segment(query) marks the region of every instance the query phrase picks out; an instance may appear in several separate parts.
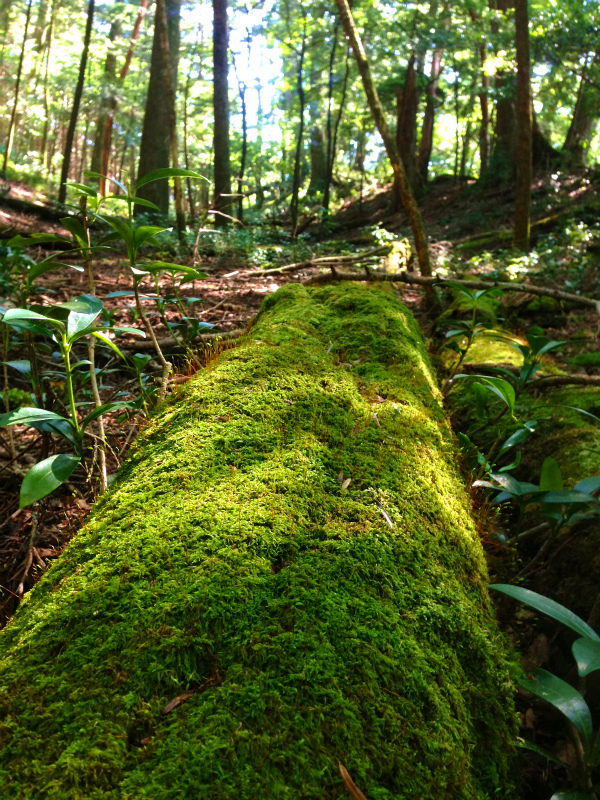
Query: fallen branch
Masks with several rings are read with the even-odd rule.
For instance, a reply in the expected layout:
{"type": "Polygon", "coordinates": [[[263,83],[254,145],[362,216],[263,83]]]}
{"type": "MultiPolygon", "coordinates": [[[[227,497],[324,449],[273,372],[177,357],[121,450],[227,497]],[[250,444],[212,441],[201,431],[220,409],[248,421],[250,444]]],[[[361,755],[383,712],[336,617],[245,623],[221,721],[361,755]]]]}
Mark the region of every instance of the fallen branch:
{"type": "Polygon", "coordinates": [[[347,265],[359,262],[373,256],[387,254],[391,249],[391,245],[385,245],[354,255],[321,257],[265,270],[261,269],[240,273],[246,276],[275,274],[324,265],[337,264],[347,265]]]}
{"type": "MultiPolygon", "coordinates": [[[[241,329],[235,329],[231,331],[206,334],[201,334],[193,339],[189,344],[199,344],[211,341],[217,338],[225,340],[240,338],[246,331],[241,329]]],[[[124,344],[120,344],[120,348],[127,353],[132,352],[142,352],[154,350],[154,343],[150,340],[142,340],[124,344]]],[[[184,351],[184,347],[176,343],[172,337],[156,338],[162,352],[169,353],[184,351]]]]}
{"type": "Polygon", "coordinates": [[[590,298],[559,290],[526,284],[481,280],[463,280],[434,277],[428,277],[405,272],[397,273],[381,273],[366,269],[364,274],[352,272],[341,272],[334,269],[330,272],[313,276],[301,282],[305,285],[319,285],[339,281],[361,281],[403,283],[427,287],[452,282],[473,289],[486,289],[497,288],[506,291],[513,291],[548,297],[560,301],[567,302],[594,309],[600,314],[600,301],[590,298]]]}

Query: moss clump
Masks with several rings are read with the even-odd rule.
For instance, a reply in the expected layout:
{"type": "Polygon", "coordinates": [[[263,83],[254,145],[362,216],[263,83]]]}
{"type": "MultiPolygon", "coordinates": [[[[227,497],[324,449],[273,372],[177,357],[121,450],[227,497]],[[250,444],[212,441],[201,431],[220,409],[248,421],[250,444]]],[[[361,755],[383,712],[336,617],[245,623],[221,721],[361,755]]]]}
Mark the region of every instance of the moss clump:
{"type": "Polygon", "coordinates": [[[409,312],[386,291],[346,285],[311,292],[300,286],[285,287],[268,299],[249,339],[198,376],[152,423],[112,490],[98,505],[90,522],[30,594],[0,639],[0,783],[5,794],[24,800],[197,798],[201,800],[327,799],[348,797],[337,768],[340,760],[370,800],[485,798],[506,787],[514,715],[504,653],[485,590],[485,566],[455,462],[455,455],[420,335],[409,312]],[[177,697],[186,700],[166,715],[162,710],[177,697]],[[345,490],[337,478],[353,479],[345,490]]]}

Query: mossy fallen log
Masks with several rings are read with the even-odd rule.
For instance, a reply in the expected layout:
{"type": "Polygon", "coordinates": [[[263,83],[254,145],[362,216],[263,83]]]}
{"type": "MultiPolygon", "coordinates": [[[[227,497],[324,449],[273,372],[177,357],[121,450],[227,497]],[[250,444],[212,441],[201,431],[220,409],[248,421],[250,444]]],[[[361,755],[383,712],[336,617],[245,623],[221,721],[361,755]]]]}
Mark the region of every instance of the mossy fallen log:
{"type": "Polygon", "coordinates": [[[487,798],[508,788],[514,715],[503,641],[498,633],[485,588],[485,563],[456,464],[456,456],[422,340],[411,314],[385,289],[348,284],[315,290],[291,284],[270,297],[248,339],[210,365],[154,418],[108,495],[99,502],[89,523],[29,594],[0,639],[0,782],[4,796],[47,800],[80,799],[318,800],[349,797],[337,765],[341,762],[368,800],[487,798]]]}

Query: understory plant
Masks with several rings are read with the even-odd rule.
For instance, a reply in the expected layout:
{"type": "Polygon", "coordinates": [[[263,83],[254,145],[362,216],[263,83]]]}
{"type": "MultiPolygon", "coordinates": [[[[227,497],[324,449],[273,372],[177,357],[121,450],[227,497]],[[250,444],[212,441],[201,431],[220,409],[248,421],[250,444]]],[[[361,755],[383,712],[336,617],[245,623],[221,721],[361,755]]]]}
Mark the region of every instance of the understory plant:
{"type": "MultiPolygon", "coordinates": [[[[539,667],[531,674],[520,679],[519,685],[536,696],[548,702],[566,717],[577,756],[577,767],[562,761],[550,751],[538,745],[523,739],[519,740],[518,744],[534,751],[566,769],[574,789],[556,792],[550,800],[597,800],[598,785],[594,783],[600,763],[600,728],[594,725],[591,711],[582,694],[567,682],[539,667]]],[[[572,643],[572,651],[577,667],[578,674],[581,681],[600,669],[600,636],[583,620],[565,607],[545,596],[521,587],[508,584],[492,584],[489,588],[497,590],[527,605],[567,626],[580,636],[572,643]]]]}
{"type": "MultiPolygon", "coordinates": [[[[164,310],[166,302],[174,301],[179,309],[185,310],[179,291],[184,282],[205,278],[205,274],[186,266],[164,262],[140,261],[139,252],[143,245],[158,243],[155,237],[167,228],[135,224],[133,213],[137,204],[159,211],[155,205],[137,196],[139,189],[151,181],[180,176],[199,178],[204,177],[188,170],[161,169],[148,174],[133,186],[107,177],[122,191],[122,195],[100,195],[90,186],[72,183],[80,214],[60,220],[69,235],[34,234],[30,237],[15,236],[8,244],[18,252],[25,247],[48,244],[60,250],[59,257],[53,254],[37,262],[27,257],[15,260],[11,266],[14,292],[17,297],[17,307],[1,309],[5,388],[5,412],[0,418],[0,427],[23,425],[39,430],[42,435],[42,459],[27,472],[21,486],[20,508],[40,500],[67,480],[80,463],[92,472],[98,456],[102,491],[108,486],[105,453],[106,440],[102,417],[109,412],[125,408],[148,410],[148,402],[153,392],[143,371],[151,357],[136,353],[130,364],[114,339],[125,334],[146,336],[140,329],[117,326],[96,295],[92,261],[97,251],[111,251],[115,241],[124,242],[132,277],[132,288],[137,312],[151,339],[163,369],[159,400],[166,395],[171,365],[165,358],[141,302],[139,287],[145,277],[154,276],[157,304],[162,321],[175,340],[191,352],[190,341],[207,324],[183,314],[180,325],[169,325],[164,310]],[[104,371],[96,367],[95,346],[98,341],[113,352],[135,371],[141,392],[137,400],[115,399],[105,403],[101,399],[97,376],[104,371]],[[30,302],[37,291],[36,280],[63,266],[87,272],[89,292],[65,303],[41,305],[30,302]],[[34,405],[11,410],[9,406],[7,367],[15,368],[31,381],[34,405]],[[57,377],[56,370],[42,376],[38,362],[40,353],[51,353],[57,346],[64,370],[57,375],[65,390],[65,404],[50,389],[49,377],[57,377]],[[30,358],[19,362],[9,362],[10,330],[25,337],[30,358]],[[84,383],[85,369],[90,383],[94,408],[86,414],[80,414],[80,407],[87,403],[77,400],[77,388],[84,383]],[[95,244],[91,243],[90,229],[95,221],[103,222],[114,230],[95,244]],[[158,276],[165,271],[171,275],[174,296],[162,301],[158,276]],[[105,213],[104,208],[109,201],[127,203],[127,219],[105,213]],[[53,435],[68,443],[70,451],[49,455],[53,435]],[[74,346],[87,342],[87,360],[76,356],[73,364],[74,346]],[[57,259],[77,256],[83,266],[57,259]],[[93,441],[91,462],[86,465],[89,438],[93,441]],[[62,414],[53,407],[63,405],[62,414]],[[179,340],[173,331],[182,330],[179,340]],[[97,424],[97,433],[93,434],[93,423],[97,424]]],[[[85,173],[89,177],[100,177],[95,173],[85,173]]]]}

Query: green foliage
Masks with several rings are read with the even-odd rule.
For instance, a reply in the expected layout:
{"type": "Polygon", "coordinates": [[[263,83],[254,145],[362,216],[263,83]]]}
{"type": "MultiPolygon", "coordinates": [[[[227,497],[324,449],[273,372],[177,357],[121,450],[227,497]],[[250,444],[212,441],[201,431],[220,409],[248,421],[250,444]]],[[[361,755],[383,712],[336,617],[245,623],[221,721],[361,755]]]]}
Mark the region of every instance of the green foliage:
{"type": "MultiPolygon", "coordinates": [[[[543,669],[536,669],[532,676],[520,678],[519,684],[526,690],[548,702],[560,711],[571,723],[583,752],[583,758],[576,769],[569,765],[569,770],[575,783],[587,788],[592,786],[592,771],[600,765],[600,730],[594,731],[591,712],[583,696],[567,682],[543,669]]],[[[521,587],[504,584],[494,584],[490,587],[526,604],[566,625],[581,636],[571,645],[580,678],[600,669],[600,636],[579,617],[560,604],[544,596],[521,587]]],[[[561,792],[553,796],[559,798],[579,797],[583,800],[592,800],[592,792],[561,792]]],[[[540,753],[540,748],[534,744],[531,749],[540,753]]],[[[523,740],[522,745],[528,747],[529,743],[523,740]]],[[[598,479],[596,488],[600,487],[600,479],[598,479]]]]}

